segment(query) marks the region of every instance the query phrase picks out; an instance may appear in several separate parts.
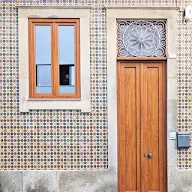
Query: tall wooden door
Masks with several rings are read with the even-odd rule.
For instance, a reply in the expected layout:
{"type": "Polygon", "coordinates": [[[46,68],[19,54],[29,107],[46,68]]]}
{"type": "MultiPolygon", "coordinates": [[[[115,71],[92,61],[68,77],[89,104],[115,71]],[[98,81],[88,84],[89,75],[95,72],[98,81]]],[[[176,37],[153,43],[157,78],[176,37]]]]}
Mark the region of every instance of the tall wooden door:
{"type": "Polygon", "coordinates": [[[118,62],[118,188],[118,192],[167,192],[166,181],[166,123],[166,76],[166,63],[162,61],[156,61],[154,62],[151,61],[147,62],[118,62]]]}

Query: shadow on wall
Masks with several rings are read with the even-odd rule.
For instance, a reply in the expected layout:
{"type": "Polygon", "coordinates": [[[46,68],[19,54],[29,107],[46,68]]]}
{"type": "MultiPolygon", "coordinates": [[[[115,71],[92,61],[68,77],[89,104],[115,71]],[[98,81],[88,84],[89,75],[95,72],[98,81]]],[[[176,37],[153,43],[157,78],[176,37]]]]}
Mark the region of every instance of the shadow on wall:
{"type": "Polygon", "coordinates": [[[0,192],[117,192],[117,174],[115,170],[108,170],[104,171],[48,171],[4,171],[0,172],[0,192]]]}
{"type": "MultiPolygon", "coordinates": [[[[45,179],[41,179],[39,180],[35,183],[34,187],[30,186],[31,185],[27,186],[26,192],[50,192],[50,191],[46,185],[46,180],[45,179]]],[[[54,192],[56,191],[51,191],[54,192]]]]}
{"type": "Polygon", "coordinates": [[[16,172],[12,171],[12,172],[7,171],[3,172],[5,171],[1,172],[0,173],[0,192],[21,192],[22,190],[21,172],[16,172]]]}
{"type": "Polygon", "coordinates": [[[3,192],[1,181],[0,182],[0,192],[3,192]]]}
{"type": "Polygon", "coordinates": [[[108,170],[110,171],[78,171],[72,172],[74,171],[68,172],[61,172],[59,175],[58,184],[59,188],[59,192],[117,192],[117,182],[116,177],[117,179],[116,171],[108,170]]]}
{"type": "Polygon", "coordinates": [[[191,170],[179,170],[175,168],[170,174],[169,179],[169,192],[192,192],[192,174],[191,170]]]}

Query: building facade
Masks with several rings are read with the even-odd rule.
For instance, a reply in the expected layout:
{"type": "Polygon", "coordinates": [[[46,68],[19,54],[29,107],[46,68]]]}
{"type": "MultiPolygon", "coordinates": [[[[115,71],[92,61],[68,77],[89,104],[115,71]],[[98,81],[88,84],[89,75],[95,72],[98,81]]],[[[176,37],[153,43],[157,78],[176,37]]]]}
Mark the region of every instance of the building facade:
{"type": "MultiPolygon", "coordinates": [[[[191,148],[183,149],[177,149],[177,140],[171,137],[171,132],[188,131],[192,130],[191,118],[191,23],[184,21],[183,16],[184,10],[187,6],[192,4],[191,0],[156,0],[152,1],[144,0],[52,0],[45,1],[37,0],[8,0],[0,2],[1,28],[1,64],[0,68],[1,98],[1,120],[0,191],[18,192],[22,191],[31,192],[53,192],[60,191],[73,192],[88,191],[92,192],[151,191],[141,184],[146,181],[138,180],[138,176],[132,181],[136,186],[131,186],[127,184],[121,184],[118,179],[122,173],[118,171],[124,169],[128,172],[136,163],[138,171],[142,176],[142,167],[138,168],[142,163],[135,157],[136,161],[131,160],[131,166],[125,163],[121,169],[120,163],[126,149],[120,153],[121,141],[119,127],[123,126],[118,119],[120,115],[119,108],[128,114],[137,112],[124,110],[121,100],[127,100],[122,98],[119,90],[126,90],[118,83],[127,79],[117,79],[125,72],[120,73],[119,65],[130,63],[136,68],[141,66],[145,67],[145,62],[166,66],[162,68],[151,66],[166,73],[158,73],[158,79],[162,74],[162,82],[158,86],[164,88],[164,96],[158,107],[163,106],[161,119],[165,137],[159,145],[157,151],[162,148],[162,152],[158,153],[159,157],[157,169],[163,168],[163,179],[159,169],[157,176],[158,184],[152,190],[174,192],[192,192],[192,162],[191,148]],[[43,19],[54,19],[50,23],[55,22],[59,19],[80,19],[79,32],[80,68],[79,76],[80,98],[30,98],[30,78],[31,73],[29,65],[31,49],[29,49],[29,19],[43,19]],[[154,54],[142,52],[143,38],[135,42],[140,42],[139,53],[133,53],[134,42],[130,47],[132,40],[126,38],[132,52],[124,54],[125,48],[120,45],[122,36],[118,37],[119,31],[123,30],[122,25],[130,26],[136,21],[136,26],[153,27],[164,40],[160,39],[161,46],[154,54]],[[118,184],[124,187],[118,189],[118,184]]],[[[123,145],[127,146],[132,145],[130,138],[138,138],[132,132],[124,133],[130,135],[123,145]]],[[[136,147],[141,146],[136,151],[136,156],[141,153],[143,144],[140,139],[136,147]]],[[[153,140],[153,134],[148,134],[148,140],[153,140]]],[[[131,32],[134,28],[129,27],[124,29],[131,32]]],[[[130,83],[128,83],[126,92],[128,95],[130,83]]],[[[151,91],[156,88],[149,84],[151,91]]],[[[131,174],[123,175],[128,179],[131,174]]],[[[135,88],[130,89],[130,93],[134,92],[135,88]]],[[[141,79],[140,87],[144,86],[141,79]]],[[[149,98],[153,101],[153,94],[149,98]]],[[[138,106],[132,106],[133,110],[138,106]]],[[[143,134],[139,132],[139,138],[143,134]]],[[[151,146],[155,143],[147,143],[151,146]]],[[[140,27],[141,34],[143,29],[140,27]]],[[[161,115],[158,108],[157,112],[161,115]]]]}

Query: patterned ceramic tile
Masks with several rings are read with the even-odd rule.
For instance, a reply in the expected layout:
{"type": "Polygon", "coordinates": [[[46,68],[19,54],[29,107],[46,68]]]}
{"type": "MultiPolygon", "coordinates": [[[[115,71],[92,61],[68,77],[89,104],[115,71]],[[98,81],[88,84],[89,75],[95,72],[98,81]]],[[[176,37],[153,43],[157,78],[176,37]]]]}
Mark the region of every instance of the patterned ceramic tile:
{"type": "MultiPolygon", "coordinates": [[[[77,170],[107,168],[108,164],[108,160],[107,147],[108,143],[107,126],[107,78],[106,55],[106,18],[104,5],[116,5],[155,6],[176,6],[176,0],[50,0],[46,2],[42,0],[4,0],[0,5],[0,36],[3,37],[0,41],[1,52],[0,55],[0,86],[1,108],[0,115],[1,121],[0,166],[1,170],[16,170],[23,169],[28,170],[47,169],[58,169],[77,170]],[[52,5],[56,4],[61,5],[91,5],[91,19],[90,23],[91,37],[91,95],[92,113],[84,113],[74,110],[34,110],[27,113],[19,113],[19,80],[18,75],[19,71],[18,66],[18,21],[16,4],[25,5],[40,5],[48,4],[52,5]]],[[[182,23],[182,13],[179,13],[178,18],[177,54],[178,62],[178,130],[191,130],[191,64],[191,24],[182,23]]],[[[192,168],[192,159],[191,149],[187,150],[178,150],[178,168],[192,168]]],[[[177,5],[182,9],[187,5],[192,4],[192,0],[177,0],[177,5]]]]}

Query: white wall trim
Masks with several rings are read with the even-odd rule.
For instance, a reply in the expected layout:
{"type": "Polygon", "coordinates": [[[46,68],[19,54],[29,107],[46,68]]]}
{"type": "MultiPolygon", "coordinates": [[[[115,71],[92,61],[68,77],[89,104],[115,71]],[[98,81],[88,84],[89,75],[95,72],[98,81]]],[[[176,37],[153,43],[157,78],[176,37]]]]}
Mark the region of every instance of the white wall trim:
{"type": "MultiPolygon", "coordinates": [[[[109,6],[111,7],[106,7],[107,17],[107,63],[108,73],[107,77],[108,83],[108,136],[109,147],[108,145],[109,168],[116,168],[117,170],[118,165],[117,150],[118,152],[117,145],[117,88],[116,81],[117,83],[116,74],[116,68],[117,62],[116,58],[117,52],[117,47],[116,20],[119,19],[167,19],[167,49],[166,53],[168,57],[167,60],[167,137],[170,131],[176,131],[177,127],[177,73],[176,50],[176,45],[177,17],[178,12],[176,7],[172,8],[168,7],[159,8],[149,7],[132,7],[113,7],[109,6]]],[[[167,140],[167,167],[177,167],[177,153],[175,141],[171,140],[167,140]]]]}
{"type": "Polygon", "coordinates": [[[40,5],[16,5],[15,7],[19,8],[20,9],[82,9],[80,10],[85,9],[89,9],[92,7],[90,6],[86,6],[80,5],[82,6],[76,5],[69,5],[71,6],[63,5],[42,5],[44,6],[40,5]]]}
{"type": "Polygon", "coordinates": [[[75,109],[80,110],[83,112],[91,112],[90,87],[90,10],[88,6],[86,7],[73,6],[69,7],[59,6],[18,6],[19,28],[19,98],[20,112],[27,112],[31,109],[75,109]],[[81,93],[81,99],[62,99],[56,100],[50,99],[49,101],[42,99],[29,99],[29,69],[28,46],[28,18],[80,18],[80,71],[81,93]]]}

